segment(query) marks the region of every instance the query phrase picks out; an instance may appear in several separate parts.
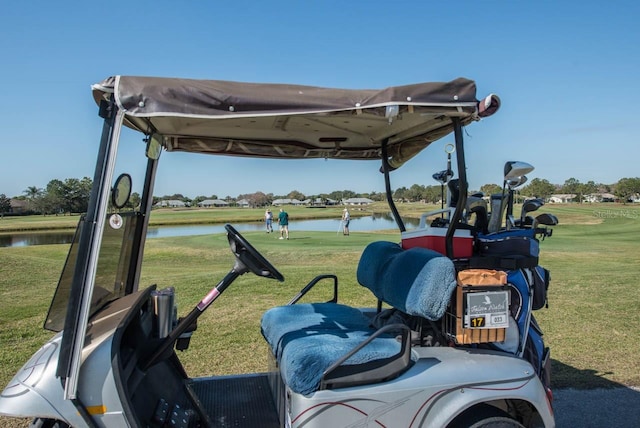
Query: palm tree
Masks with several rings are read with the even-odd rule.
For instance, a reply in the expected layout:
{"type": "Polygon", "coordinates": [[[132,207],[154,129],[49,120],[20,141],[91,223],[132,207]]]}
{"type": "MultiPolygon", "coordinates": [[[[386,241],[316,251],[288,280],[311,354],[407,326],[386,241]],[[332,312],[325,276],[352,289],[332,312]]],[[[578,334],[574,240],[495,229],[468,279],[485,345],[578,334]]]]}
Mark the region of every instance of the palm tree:
{"type": "Polygon", "coordinates": [[[39,188],[36,186],[31,186],[22,192],[25,194],[29,201],[29,208],[32,210],[37,211],[37,206],[36,199],[43,195],[43,189],[39,188]]]}
{"type": "Polygon", "coordinates": [[[31,186],[22,192],[31,200],[32,200],[41,195],[43,190],[42,189],[35,186],[31,186]]]}

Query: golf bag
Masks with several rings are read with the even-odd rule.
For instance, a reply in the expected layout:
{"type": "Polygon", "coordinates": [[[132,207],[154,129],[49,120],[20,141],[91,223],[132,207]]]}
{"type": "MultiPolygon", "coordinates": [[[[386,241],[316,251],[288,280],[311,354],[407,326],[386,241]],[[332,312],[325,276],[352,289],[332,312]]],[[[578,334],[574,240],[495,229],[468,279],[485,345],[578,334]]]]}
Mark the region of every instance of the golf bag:
{"type": "Polygon", "coordinates": [[[479,234],[476,240],[475,253],[469,262],[471,267],[504,270],[507,274],[507,282],[510,292],[510,316],[517,326],[517,347],[515,343],[516,334],[508,335],[514,343],[509,344],[508,349],[515,354],[529,361],[532,366],[547,388],[550,382],[550,359],[549,348],[544,345],[543,334],[533,315],[533,311],[547,306],[547,292],[550,281],[550,271],[538,265],[539,243],[532,229],[513,229],[485,235],[479,234]]]}

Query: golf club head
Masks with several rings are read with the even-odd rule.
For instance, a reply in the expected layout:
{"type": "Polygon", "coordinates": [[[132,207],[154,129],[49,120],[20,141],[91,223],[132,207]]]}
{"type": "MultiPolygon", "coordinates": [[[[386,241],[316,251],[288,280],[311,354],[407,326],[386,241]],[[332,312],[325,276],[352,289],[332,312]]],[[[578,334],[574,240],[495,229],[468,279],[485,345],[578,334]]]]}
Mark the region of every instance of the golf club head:
{"type": "Polygon", "coordinates": [[[534,222],[534,218],[531,216],[525,216],[522,222],[522,226],[525,227],[532,226],[534,222]]]}
{"type": "Polygon", "coordinates": [[[505,181],[526,175],[527,174],[534,170],[533,166],[525,162],[517,161],[509,161],[505,163],[504,170],[504,179],[505,181]]]}
{"type": "Polygon", "coordinates": [[[487,209],[487,203],[483,198],[481,194],[480,195],[476,194],[475,194],[468,196],[466,203],[466,209],[468,210],[472,210],[477,207],[482,207],[485,211],[486,213],[487,209]]]}
{"type": "Polygon", "coordinates": [[[433,173],[432,178],[442,184],[446,184],[448,182],[449,178],[453,176],[453,172],[449,170],[443,170],[434,174],[433,173]]]}
{"type": "Polygon", "coordinates": [[[447,186],[448,193],[447,196],[447,207],[456,207],[460,194],[459,183],[459,179],[453,179],[448,181],[447,186]]]}
{"type": "Polygon", "coordinates": [[[554,226],[558,224],[558,220],[556,216],[552,214],[548,213],[544,213],[539,215],[535,218],[535,222],[538,224],[549,226],[554,226]]]}
{"type": "Polygon", "coordinates": [[[471,225],[482,233],[488,233],[488,221],[489,217],[487,209],[487,202],[481,198],[470,196],[467,200],[467,205],[464,218],[467,224],[471,225]]]}
{"type": "Polygon", "coordinates": [[[520,215],[521,221],[523,221],[528,213],[532,212],[537,210],[544,205],[544,201],[542,199],[538,198],[533,198],[535,199],[529,199],[525,201],[524,202],[522,206],[521,217],[520,215]]]}
{"type": "Polygon", "coordinates": [[[523,175],[523,176],[516,177],[512,178],[506,180],[506,185],[510,188],[508,189],[512,190],[522,185],[528,181],[527,177],[523,175]]]}
{"type": "Polygon", "coordinates": [[[491,210],[489,218],[488,228],[488,232],[491,233],[497,232],[501,228],[502,220],[507,205],[504,201],[508,196],[504,194],[495,194],[491,196],[491,210]]]}
{"type": "Polygon", "coordinates": [[[526,213],[532,212],[537,210],[544,205],[544,201],[542,199],[538,198],[533,198],[535,199],[529,199],[523,202],[522,210],[526,213]]]}
{"type": "Polygon", "coordinates": [[[531,216],[526,216],[522,219],[516,219],[515,222],[515,227],[523,229],[527,229],[532,228],[535,221],[533,217],[531,216]]]}

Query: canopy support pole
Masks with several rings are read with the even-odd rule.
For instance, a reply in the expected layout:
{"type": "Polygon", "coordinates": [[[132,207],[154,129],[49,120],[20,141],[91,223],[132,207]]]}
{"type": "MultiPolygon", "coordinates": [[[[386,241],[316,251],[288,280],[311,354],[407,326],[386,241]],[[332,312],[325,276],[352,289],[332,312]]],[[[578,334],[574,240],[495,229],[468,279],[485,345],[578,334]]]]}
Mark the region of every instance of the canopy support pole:
{"type": "Polygon", "coordinates": [[[135,255],[132,258],[130,272],[134,273],[127,283],[126,295],[132,293],[138,290],[141,268],[149,221],[147,220],[150,215],[153,202],[153,192],[156,174],[159,160],[159,155],[157,159],[148,158],[144,182],[143,192],[141,198],[140,210],[145,219],[141,224],[138,231],[136,230],[137,235],[134,242],[138,242],[138,248],[134,248],[135,255]]]}
{"type": "Polygon", "coordinates": [[[56,376],[60,377],[64,388],[63,399],[72,401],[89,427],[96,426],[78,396],[79,375],[92,295],[96,274],[97,260],[105,224],[119,138],[124,116],[117,106],[113,95],[109,101],[101,101],[99,114],[104,120],[102,134],[91,194],[86,215],[82,221],[78,246],[78,254],[71,285],[68,309],[65,321],[56,376]]]}
{"type": "Polygon", "coordinates": [[[401,217],[400,216],[394,201],[393,200],[390,182],[390,167],[388,163],[388,150],[387,152],[388,139],[386,139],[381,143],[382,165],[382,171],[384,175],[386,196],[388,204],[392,212],[392,214],[401,232],[405,232],[406,230],[405,226],[401,217]]]}
{"type": "Polygon", "coordinates": [[[462,126],[460,119],[455,117],[451,118],[453,124],[455,140],[455,147],[458,175],[459,195],[454,212],[449,221],[448,227],[445,240],[446,250],[446,254],[450,259],[454,258],[453,240],[456,227],[462,218],[463,211],[466,205],[468,189],[468,185],[466,173],[466,163],[464,153],[462,126]]]}

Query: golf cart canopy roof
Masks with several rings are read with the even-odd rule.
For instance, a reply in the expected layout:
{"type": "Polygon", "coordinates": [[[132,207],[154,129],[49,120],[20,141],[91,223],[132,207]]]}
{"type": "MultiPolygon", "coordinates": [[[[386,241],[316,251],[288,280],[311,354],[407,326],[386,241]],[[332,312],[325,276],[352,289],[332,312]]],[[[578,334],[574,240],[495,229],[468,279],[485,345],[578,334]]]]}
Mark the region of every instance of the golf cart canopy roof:
{"type": "Polygon", "coordinates": [[[157,132],[165,137],[163,143],[167,150],[224,155],[287,159],[296,158],[380,159],[382,143],[387,140],[390,167],[397,167],[433,142],[454,131],[452,118],[459,118],[462,126],[492,114],[500,107],[498,96],[490,95],[480,101],[476,97],[476,87],[473,81],[461,78],[448,82],[422,83],[376,90],[348,90],[283,84],[245,83],[226,81],[147,77],[114,76],[92,86],[96,103],[113,95],[118,106],[125,114],[125,125],[146,134],[157,132]]]}

